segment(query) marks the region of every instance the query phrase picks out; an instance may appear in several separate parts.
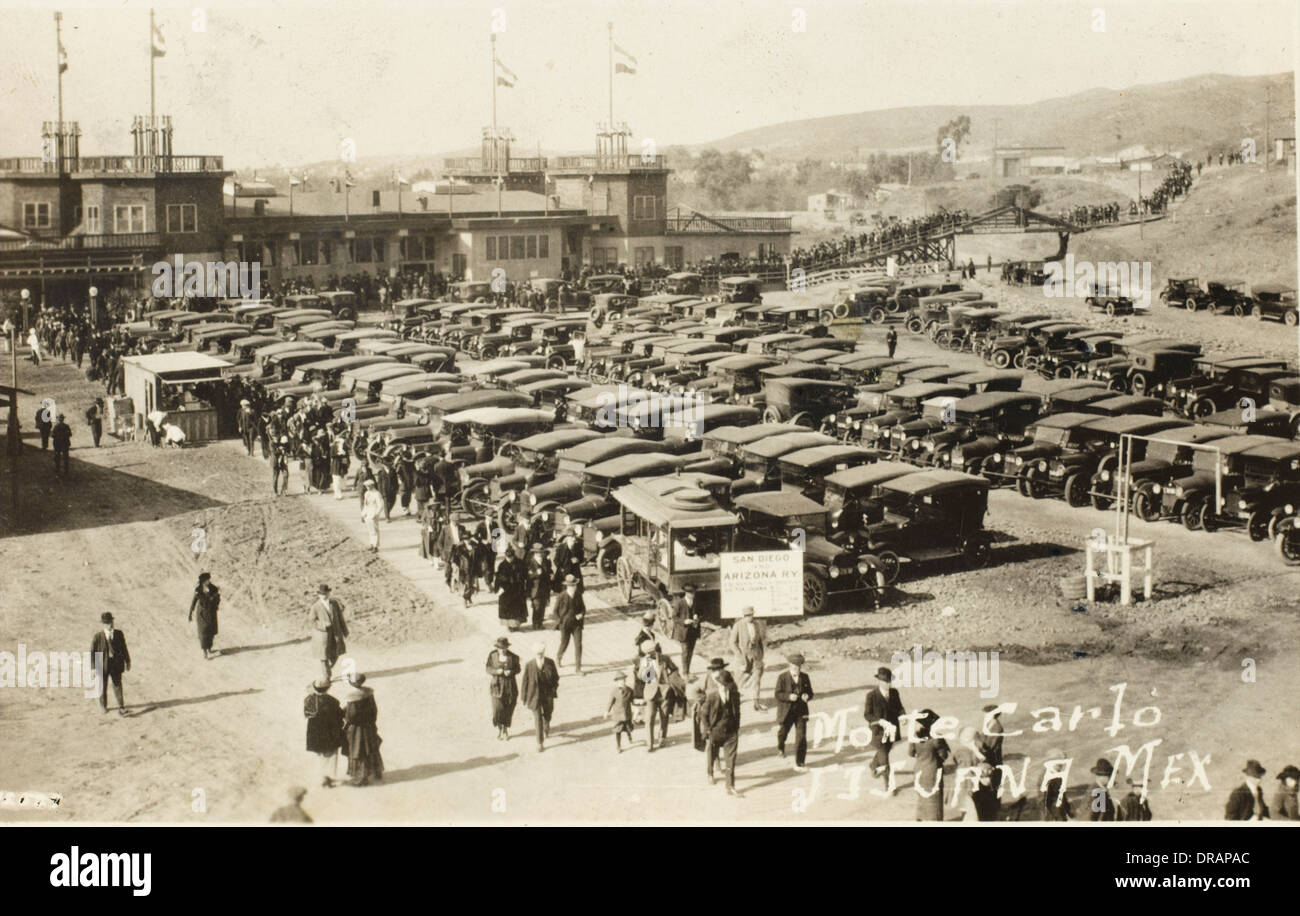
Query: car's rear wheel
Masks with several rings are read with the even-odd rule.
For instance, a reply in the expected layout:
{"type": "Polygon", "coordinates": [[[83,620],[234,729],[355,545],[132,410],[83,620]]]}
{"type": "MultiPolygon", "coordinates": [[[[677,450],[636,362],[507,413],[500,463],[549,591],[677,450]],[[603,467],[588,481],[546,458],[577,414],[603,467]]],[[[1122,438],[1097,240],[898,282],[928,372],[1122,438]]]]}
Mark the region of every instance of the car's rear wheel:
{"type": "Polygon", "coordinates": [[[1045,495],[1045,489],[1042,483],[1038,478],[1038,472],[1036,468],[1030,468],[1023,473],[1022,478],[1023,486],[1022,493],[1027,496],[1034,499],[1042,499],[1045,495]]]}
{"type": "Polygon", "coordinates": [[[1185,300],[1184,306],[1187,311],[1193,312],[1197,310],[1198,304],[1194,297],[1190,297],[1185,300]]]}
{"type": "Polygon", "coordinates": [[[1132,394],[1139,396],[1145,395],[1151,383],[1145,373],[1138,372],[1133,374],[1130,380],[1130,389],[1132,394]]]}
{"type": "Polygon", "coordinates": [[[1069,379],[1073,378],[1075,374],[1074,369],[1071,365],[1067,364],[1057,365],[1054,371],[1055,378],[1062,379],[1069,379]]]}
{"type": "Polygon", "coordinates": [[[1247,518],[1247,532],[1251,540],[1258,542],[1268,539],[1270,531],[1270,526],[1274,519],[1273,513],[1255,509],[1247,518]]]}
{"type": "Polygon", "coordinates": [[[1012,362],[1015,368],[1023,369],[1026,368],[1026,364],[1027,354],[1023,350],[1016,353],[1012,360],[1012,362]]]}
{"type": "Polygon", "coordinates": [[[479,359],[486,361],[498,357],[498,351],[496,347],[492,345],[487,345],[482,348],[479,359]]]}
{"type": "Polygon", "coordinates": [[[1300,312],[1294,309],[1289,309],[1284,314],[1284,322],[1289,326],[1296,326],[1300,321],[1300,312]]]}
{"type": "Polygon", "coordinates": [[[1254,305],[1251,310],[1251,315],[1257,320],[1262,320],[1264,317],[1264,313],[1262,307],[1258,305],[1254,305]]]}
{"type": "Polygon", "coordinates": [[[1247,310],[1244,304],[1238,303],[1232,307],[1232,314],[1237,317],[1242,317],[1246,315],[1247,310]]]}
{"type": "Polygon", "coordinates": [[[764,409],[763,418],[764,423],[779,423],[783,421],[778,410],[774,407],[769,406],[764,409]]]}
{"type": "Polygon", "coordinates": [[[549,358],[546,363],[546,368],[553,370],[567,371],[567,363],[564,357],[556,355],[549,358]]]}
{"type": "Polygon", "coordinates": [[[1180,518],[1183,525],[1189,531],[1200,531],[1202,526],[1201,516],[1205,501],[1201,499],[1190,499],[1185,501],[1181,509],[1180,518]]]}
{"type": "Polygon", "coordinates": [[[478,518],[487,518],[491,513],[493,506],[491,498],[489,482],[482,480],[477,480],[472,482],[462,491],[461,498],[462,509],[478,518]]]}
{"type": "Polygon", "coordinates": [[[1207,532],[1212,532],[1218,528],[1217,516],[1213,508],[1211,501],[1207,498],[1201,502],[1199,513],[1200,528],[1207,532]]]}
{"type": "Polygon", "coordinates": [[[1013,357],[1010,352],[1004,349],[1000,349],[993,352],[991,361],[994,366],[999,369],[1005,369],[1011,365],[1013,357]]]}
{"type": "Polygon", "coordinates": [[[1213,401],[1207,398],[1199,398],[1191,405],[1190,412],[1192,417],[1198,419],[1202,419],[1216,412],[1216,406],[1213,401]]]}
{"type": "Polygon", "coordinates": [[[620,594],[625,605],[631,603],[635,585],[634,575],[629,561],[624,557],[619,557],[615,566],[615,573],[620,594]]]}
{"type": "Polygon", "coordinates": [[[1111,317],[1116,316],[1118,310],[1116,304],[1113,302],[1111,302],[1106,304],[1105,310],[1107,315],[1111,317]]]}
{"type": "Polygon", "coordinates": [[[1279,532],[1274,541],[1277,550],[1286,565],[1291,566],[1300,565],[1300,530],[1287,523],[1279,532]]]}
{"type": "Polygon", "coordinates": [[[1089,482],[1082,473],[1071,475],[1065,480],[1064,495],[1067,504],[1073,507],[1081,507],[1087,505],[1089,497],[1088,491],[1089,482]]]}
{"type": "Polygon", "coordinates": [[[909,318],[905,323],[905,328],[910,332],[918,334],[923,330],[923,322],[918,318],[909,318]]]}
{"type": "Polygon", "coordinates": [[[825,610],[827,599],[827,587],[825,578],[819,573],[805,569],[803,590],[804,594],[804,614],[815,615],[825,610]]]}
{"type": "Polygon", "coordinates": [[[1092,507],[1099,510],[1106,510],[1112,507],[1115,501],[1113,497],[1093,492],[1089,496],[1092,507]]]}
{"type": "Polygon", "coordinates": [[[873,307],[869,313],[869,321],[874,324],[884,324],[887,318],[887,313],[883,308],[877,307],[873,307]]]}
{"type": "Polygon", "coordinates": [[[817,424],[814,416],[807,412],[800,412],[792,417],[790,421],[792,424],[805,427],[809,429],[815,429],[817,424]]]}

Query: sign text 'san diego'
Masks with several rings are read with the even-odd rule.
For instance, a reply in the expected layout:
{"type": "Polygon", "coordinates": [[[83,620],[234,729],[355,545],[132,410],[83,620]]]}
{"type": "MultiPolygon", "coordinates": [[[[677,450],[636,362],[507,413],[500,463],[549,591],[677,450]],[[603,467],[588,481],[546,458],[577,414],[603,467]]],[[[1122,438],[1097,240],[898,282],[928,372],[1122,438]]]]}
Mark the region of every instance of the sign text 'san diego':
{"type": "Polygon", "coordinates": [[[740,617],[744,608],[752,606],[757,617],[801,616],[803,612],[803,552],[794,550],[728,553],[721,554],[721,617],[726,620],[740,617]]]}

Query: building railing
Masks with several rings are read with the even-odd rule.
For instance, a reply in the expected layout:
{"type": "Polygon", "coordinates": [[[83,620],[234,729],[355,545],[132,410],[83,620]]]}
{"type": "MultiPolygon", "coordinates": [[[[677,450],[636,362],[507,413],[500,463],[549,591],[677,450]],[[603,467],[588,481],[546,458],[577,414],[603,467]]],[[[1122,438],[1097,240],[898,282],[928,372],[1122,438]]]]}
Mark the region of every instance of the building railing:
{"type": "Polygon", "coordinates": [[[750,216],[740,217],[710,216],[706,218],[696,215],[690,216],[668,216],[666,223],[667,233],[715,233],[724,231],[746,233],[792,233],[792,217],[760,217],[750,216]]]}
{"type": "Polygon", "coordinates": [[[551,159],[550,171],[584,171],[660,170],[666,168],[666,158],[660,155],[646,156],[639,154],[630,154],[623,156],[562,156],[551,159]]]}
{"type": "MultiPolygon", "coordinates": [[[[223,156],[189,155],[167,156],[124,156],[64,157],[63,170],[68,173],[87,172],[122,174],[165,173],[207,173],[224,171],[223,156]]],[[[0,159],[0,172],[13,172],[27,174],[58,174],[57,162],[53,159],[46,161],[40,157],[9,157],[0,159]]]]}
{"type": "MultiPolygon", "coordinates": [[[[443,159],[443,170],[448,173],[495,174],[498,170],[498,163],[495,159],[478,157],[457,157],[443,159]]],[[[511,157],[506,164],[505,173],[514,173],[540,172],[546,170],[548,161],[545,157],[529,157],[521,158],[511,157]]]]}
{"type": "Polygon", "coordinates": [[[118,234],[92,234],[67,236],[60,238],[37,238],[0,241],[0,252],[15,251],[37,252],[42,251],[91,250],[118,249],[145,249],[161,247],[161,241],[159,233],[120,233],[118,234]]]}

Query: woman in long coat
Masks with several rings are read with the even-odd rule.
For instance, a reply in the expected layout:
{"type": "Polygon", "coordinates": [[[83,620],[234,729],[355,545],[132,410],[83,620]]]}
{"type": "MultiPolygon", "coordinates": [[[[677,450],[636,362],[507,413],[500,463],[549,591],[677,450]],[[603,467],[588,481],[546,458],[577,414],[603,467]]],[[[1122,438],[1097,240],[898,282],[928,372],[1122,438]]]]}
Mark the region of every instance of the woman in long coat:
{"type": "Polygon", "coordinates": [[[513,714],[519,697],[517,677],[521,670],[519,657],[509,650],[509,642],[507,638],[501,637],[496,640],[496,647],[487,658],[486,670],[491,679],[490,686],[493,725],[497,727],[497,739],[502,740],[509,739],[508,730],[512,723],[513,714]]]}
{"type": "Polygon", "coordinates": [[[306,719],[306,750],[318,756],[321,764],[322,786],[332,787],[343,736],[343,712],[339,701],[329,694],[330,682],[324,679],[319,679],[312,684],[312,691],[304,700],[304,715],[306,719]]]}
{"type": "Polygon", "coordinates": [[[526,576],[521,562],[514,553],[513,545],[509,545],[502,556],[495,573],[493,586],[495,591],[499,592],[498,609],[498,617],[510,630],[514,630],[527,619],[526,595],[527,591],[526,576]]]}
{"type": "Polygon", "coordinates": [[[364,674],[357,674],[350,682],[350,688],[344,697],[343,750],[349,759],[348,774],[354,786],[367,786],[371,779],[382,780],[383,764],[380,749],[382,741],[377,731],[377,708],[372,690],[364,685],[366,678],[364,674]]]}
{"type": "Polygon", "coordinates": [[[328,491],[331,487],[331,459],[328,434],[324,428],[318,428],[312,438],[309,452],[310,458],[310,488],[323,493],[328,491]]]}
{"type": "Polygon", "coordinates": [[[930,730],[940,717],[932,711],[926,709],[920,716],[917,731],[917,740],[909,745],[909,753],[917,759],[914,774],[914,783],[918,796],[918,804],[916,817],[918,821],[943,821],[944,791],[943,767],[950,754],[949,747],[944,739],[931,737],[930,730]]]}
{"type": "Polygon", "coordinates": [[[218,653],[213,653],[212,648],[214,638],[218,633],[218,611],[220,603],[219,589],[213,584],[209,573],[205,572],[199,575],[189,611],[189,620],[194,620],[197,609],[197,631],[200,645],[206,660],[218,653]]]}

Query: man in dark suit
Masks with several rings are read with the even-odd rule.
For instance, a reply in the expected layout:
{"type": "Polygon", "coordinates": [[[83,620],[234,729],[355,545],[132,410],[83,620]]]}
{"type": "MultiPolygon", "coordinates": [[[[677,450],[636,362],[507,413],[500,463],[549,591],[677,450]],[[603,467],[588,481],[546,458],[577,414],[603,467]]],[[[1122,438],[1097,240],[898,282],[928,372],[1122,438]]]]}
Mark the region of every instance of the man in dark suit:
{"type": "Polygon", "coordinates": [[[1089,791],[1090,821],[1113,822],[1118,821],[1118,810],[1108,790],[1113,777],[1113,765],[1106,759],[1101,757],[1090,771],[1096,777],[1095,784],[1089,791]]]}
{"type": "Polygon", "coordinates": [[[544,750],[544,738],[548,736],[555,700],[558,694],[559,675],[555,662],[545,656],[545,645],[539,642],[535,647],[535,655],[524,668],[521,697],[525,705],[534,711],[538,751],[544,750]]]}
{"type": "Polygon", "coordinates": [[[249,399],[241,399],[240,404],[240,409],[237,416],[237,429],[246,448],[248,457],[252,457],[254,442],[256,438],[258,419],[249,399]]]}
{"type": "Polygon", "coordinates": [[[51,436],[54,454],[55,473],[67,476],[69,468],[69,454],[71,446],[72,433],[64,414],[60,413],[57,417],[57,421],[51,431],[51,436]]]}
{"type": "Polygon", "coordinates": [[[571,574],[563,579],[563,590],[556,596],[554,610],[560,635],[560,640],[555,664],[562,664],[563,655],[572,639],[575,649],[575,670],[577,674],[582,675],[582,637],[585,618],[585,603],[578,591],[578,581],[571,574]]]}
{"type": "Polygon", "coordinates": [[[726,775],[726,790],[729,795],[736,796],[735,777],[740,721],[740,690],[735,680],[726,670],[726,662],[720,658],[715,658],[710,661],[709,669],[711,684],[704,700],[701,725],[707,740],[706,746],[707,776],[711,785],[714,781],[714,763],[721,756],[726,775]]]}
{"type": "Polygon", "coordinates": [[[1225,811],[1225,820],[1245,821],[1269,819],[1270,813],[1265,803],[1260,781],[1267,771],[1257,760],[1248,760],[1243,771],[1246,777],[1244,783],[1233,789],[1228,798],[1225,811]]]}
{"type": "Polygon", "coordinates": [[[694,650],[700,634],[700,616],[695,604],[697,590],[694,584],[685,584],[682,594],[674,596],[672,600],[673,638],[682,645],[682,671],[684,676],[689,677],[694,650]]]}
{"type": "Polygon", "coordinates": [[[553,571],[555,586],[557,590],[567,577],[575,579],[577,595],[581,596],[583,589],[583,576],[581,567],[584,559],[583,548],[575,528],[569,528],[564,534],[562,542],[556,546],[554,554],[553,571]]]}
{"type": "Polygon", "coordinates": [[[884,780],[888,787],[890,783],[889,755],[892,745],[898,738],[899,722],[904,710],[899,692],[891,686],[893,673],[887,667],[881,666],[875,676],[878,685],[867,693],[864,715],[871,729],[872,735],[871,747],[875,749],[871,764],[873,773],[884,780]]]}
{"type": "Polygon", "coordinates": [[[532,544],[526,566],[527,598],[531,610],[532,626],[534,630],[540,630],[543,626],[546,607],[550,600],[553,578],[553,569],[543,544],[539,541],[532,544]]]}
{"type": "Polygon", "coordinates": [[[775,698],[777,705],[777,747],[781,757],[786,758],[785,743],[792,727],[795,732],[796,743],[795,756],[795,767],[800,770],[804,767],[807,751],[807,724],[809,713],[808,703],[814,695],[809,676],[801,670],[805,660],[802,654],[794,653],[788,656],[788,668],[778,676],[775,688],[775,698]]]}
{"type": "Polygon", "coordinates": [[[123,698],[122,675],[124,671],[129,671],[131,663],[124,634],[115,628],[113,615],[105,611],[101,616],[102,629],[93,636],[91,651],[99,681],[99,702],[102,712],[107,713],[107,683],[111,679],[119,714],[123,716],[127,715],[123,698]]]}

